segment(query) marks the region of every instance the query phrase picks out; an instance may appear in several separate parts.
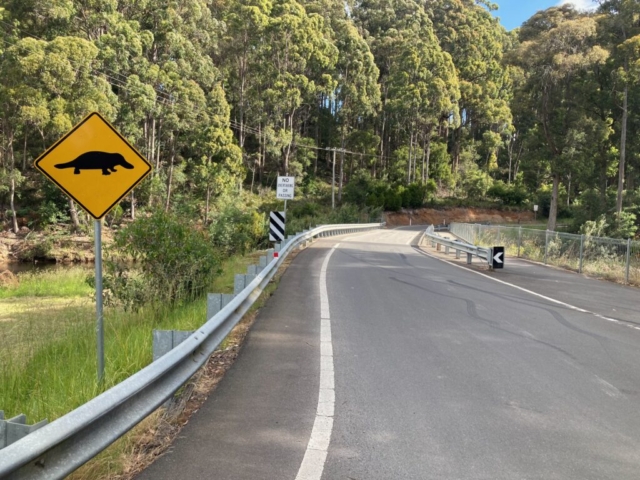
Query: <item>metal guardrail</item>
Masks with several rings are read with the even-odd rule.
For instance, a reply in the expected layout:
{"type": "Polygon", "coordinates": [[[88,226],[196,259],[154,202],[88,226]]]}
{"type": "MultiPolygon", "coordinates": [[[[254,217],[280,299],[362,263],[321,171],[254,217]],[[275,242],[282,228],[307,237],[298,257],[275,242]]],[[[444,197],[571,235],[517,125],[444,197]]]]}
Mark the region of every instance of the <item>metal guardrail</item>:
{"type": "Polygon", "coordinates": [[[460,240],[452,240],[441,236],[436,233],[435,227],[432,225],[427,228],[424,235],[431,240],[433,246],[438,245],[443,245],[447,250],[447,254],[449,248],[454,249],[458,256],[460,251],[467,254],[467,264],[471,264],[473,256],[478,257],[491,267],[493,259],[493,249],[489,247],[481,247],[466,243],[460,240]]]}
{"type": "Polygon", "coordinates": [[[575,234],[553,231],[537,230],[521,226],[507,226],[452,223],[449,232],[470,243],[492,243],[496,245],[504,245],[506,252],[512,257],[525,259],[553,265],[589,275],[600,277],[635,285],[640,285],[640,241],[618,239],[575,234]]]}
{"type": "Polygon", "coordinates": [[[290,252],[313,238],[351,233],[381,228],[384,224],[329,225],[317,227],[288,239],[281,247],[278,258],[274,258],[254,280],[225,307],[174,349],[135,374],[85,404],[0,451],[0,479],[44,479],[51,480],[63,478],[101,452],[158,408],[167,400],[206,363],[209,357],[255,302],[290,252]]]}

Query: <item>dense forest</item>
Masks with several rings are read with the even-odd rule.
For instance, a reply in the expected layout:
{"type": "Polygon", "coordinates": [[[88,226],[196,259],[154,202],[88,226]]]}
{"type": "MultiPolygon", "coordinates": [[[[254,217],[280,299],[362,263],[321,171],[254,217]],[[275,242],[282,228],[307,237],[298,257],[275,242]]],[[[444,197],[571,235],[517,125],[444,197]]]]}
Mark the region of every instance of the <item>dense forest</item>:
{"type": "Polygon", "coordinates": [[[316,199],[325,195],[334,177],[336,203],[390,210],[446,201],[469,205],[485,202],[527,208],[539,203],[553,230],[559,217],[570,217],[576,229],[586,221],[598,219],[608,235],[627,236],[635,234],[640,193],[640,5],[637,0],[607,0],[594,12],[579,12],[568,4],[539,12],[518,29],[508,33],[491,12],[498,7],[485,0],[7,0],[0,0],[0,197],[6,229],[66,223],[77,230],[91,224],[88,217],[32,167],[33,160],[91,111],[100,111],[153,163],[154,171],[113,213],[128,218],[158,209],[210,224],[233,202],[260,206],[260,198],[273,200],[275,177],[286,173],[297,177],[298,191],[316,199]]]}

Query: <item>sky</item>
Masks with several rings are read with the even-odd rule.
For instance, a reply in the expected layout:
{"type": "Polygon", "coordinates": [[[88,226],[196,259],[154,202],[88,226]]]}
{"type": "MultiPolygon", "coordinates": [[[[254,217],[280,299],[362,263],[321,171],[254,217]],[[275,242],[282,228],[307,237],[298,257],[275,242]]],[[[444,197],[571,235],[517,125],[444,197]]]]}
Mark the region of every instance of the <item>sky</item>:
{"type": "Polygon", "coordinates": [[[500,18],[502,23],[508,31],[519,26],[525,21],[538,11],[546,9],[552,6],[564,3],[573,3],[577,8],[586,10],[593,9],[598,4],[593,0],[492,0],[501,7],[494,14],[500,18]]]}

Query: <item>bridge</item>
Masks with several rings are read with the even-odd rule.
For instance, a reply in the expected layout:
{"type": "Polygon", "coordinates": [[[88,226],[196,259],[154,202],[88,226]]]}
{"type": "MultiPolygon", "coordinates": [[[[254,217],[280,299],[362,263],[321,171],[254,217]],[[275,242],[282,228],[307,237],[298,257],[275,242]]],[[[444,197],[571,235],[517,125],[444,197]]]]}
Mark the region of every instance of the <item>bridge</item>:
{"type": "MultiPolygon", "coordinates": [[[[283,248],[284,257],[298,244],[308,245],[293,258],[275,292],[261,311],[236,362],[201,409],[193,415],[170,450],[136,478],[143,480],[222,478],[226,480],[443,479],[636,479],[640,461],[640,372],[640,312],[637,289],[510,257],[504,270],[492,271],[484,261],[471,263],[433,247],[424,236],[425,226],[379,229],[377,225],[322,227],[295,237],[283,248]]],[[[105,447],[165,400],[205,358],[203,347],[214,348],[257,296],[254,290],[269,281],[278,264],[274,261],[235,299],[185,342],[156,362],[75,411],[0,451],[0,478],[61,478],[105,447]]]]}
{"type": "Polygon", "coordinates": [[[637,478],[640,459],[640,309],[637,290],[522,261],[509,260],[508,268],[500,272],[482,271],[463,262],[454,264],[431,248],[418,246],[424,226],[392,230],[378,230],[318,240],[294,259],[271,300],[261,312],[238,359],[204,407],[194,415],[171,450],[137,478],[142,480],[186,478],[263,479],[476,479],[557,478],[568,479],[637,478]]]}

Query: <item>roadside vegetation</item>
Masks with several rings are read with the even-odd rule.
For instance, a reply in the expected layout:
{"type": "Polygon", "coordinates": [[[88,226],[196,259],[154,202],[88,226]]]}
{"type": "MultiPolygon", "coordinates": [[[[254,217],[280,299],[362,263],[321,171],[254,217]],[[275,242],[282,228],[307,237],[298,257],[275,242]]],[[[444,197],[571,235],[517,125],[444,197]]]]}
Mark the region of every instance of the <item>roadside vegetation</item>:
{"type": "MultiPolygon", "coordinates": [[[[200,296],[189,301],[171,304],[161,302],[144,304],[133,311],[118,307],[106,308],[104,316],[106,373],[104,385],[97,385],[96,380],[95,307],[92,292],[86,282],[87,270],[69,269],[17,275],[21,285],[18,295],[11,296],[11,289],[1,289],[0,316],[0,404],[7,415],[26,414],[31,422],[46,418],[53,420],[91,399],[97,394],[120,382],[150,363],[152,358],[152,329],[195,330],[206,321],[206,297],[200,296]],[[64,292],[57,284],[65,284],[64,292]]],[[[208,284],[208,291],[226,293],[233,292],[233,274],[246,270],[246,266],[257,263],[258,252],[228,257],[219,263],[220,274],[208,284]]]]}

